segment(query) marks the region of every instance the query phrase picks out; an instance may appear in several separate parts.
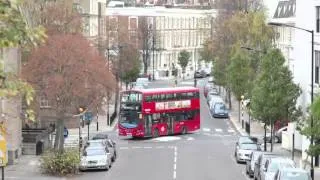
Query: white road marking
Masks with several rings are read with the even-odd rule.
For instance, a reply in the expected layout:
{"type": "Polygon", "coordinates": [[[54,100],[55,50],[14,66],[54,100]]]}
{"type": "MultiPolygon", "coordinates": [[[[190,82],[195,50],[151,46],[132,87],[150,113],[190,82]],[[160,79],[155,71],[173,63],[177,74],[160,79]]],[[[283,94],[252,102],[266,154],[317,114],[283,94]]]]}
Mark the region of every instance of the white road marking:
{"type": "Polygon", "coordinates": [[[184,81],[179,83],[182,85],[194,85],[194,82],[188,81],[184,81]]]}
{"type": "Polygon", "coordinates": [[[131,148],[135,149],[141,149],[143,147],[139,147],[138,147],[135,146],[131,148]]]}
{"type": "Polygon", "coordinates": [[[151,149],[153,147],[142,147],[145,149],[151,149]]]}
{"type": "Polygon", "coordinates": [[[120,149],[130,149],[127,147],[120,147],[120,149]]]}
{"type": "Polygon", "coordinates": [[[188,137],[187,140],[190,141],[195,139],[192,137],[188,137]]]}
{"type": "Polygon", "coordinates": [[[205,132],[210,132],[212,130],[209,128],[203,128],[202,130],[205,132]]]}
{"type": "Polygon", "coordinates": [[[155,141],[166,142],[171,141],[180,140],[181,138],[182,137],[172,136],[162,136],[164,137],[159,137],[152,140],[155,141]]]}
{"type": "Polygon", "coordinates": [[[158,146],[155,148],[160,149],[165,148],[162,146],[158,146]]]}
{"type": "Polygon", "coordinates": [[[176,179],[176,175],[177,163],[177,155],[178,155],[177,151],[177,147],[175,145],[174,150],[174,160],[173,175],[173,179],[175,180],[176,179]]]}
{"type": "Polygon", "coordinates": [[[222,129],[215,129],[216,132],[222,132],[222,129]]]}
{"type": "Polygon", "coordinates": [[[228,132],[231,133],[235,132],[235,130],[231,129],[229,129],[228,132]]]}

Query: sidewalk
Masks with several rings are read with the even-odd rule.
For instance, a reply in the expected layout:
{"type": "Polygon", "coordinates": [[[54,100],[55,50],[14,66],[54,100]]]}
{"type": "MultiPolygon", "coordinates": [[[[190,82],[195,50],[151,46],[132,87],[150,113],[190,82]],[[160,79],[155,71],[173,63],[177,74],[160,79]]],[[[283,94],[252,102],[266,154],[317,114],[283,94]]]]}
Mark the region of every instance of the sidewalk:
{"type": "MultiPolygon", "coordinates": [[[[248,134],[243,127],[242,129],[241,119],[241,117],[239,122],[239,107],[238,102],[233,96],[232,99],[232,109],[230,112],[230,120],[236,129],[241,135],[245,136],[249,135],[248,134]]],[[[264,124],[259,122],[252,119],[251,118],[250,125],[250,131],[251,129],[250,135],[256,137],[257,137],[263,142],[264,132],[264,124]]],[[[302,153],[298,151],[294,151],[294,160],[296,163],[298,167],[308,170],[310,170],[310,163],[302,160],[302,153]]],[[[292,151],[289,151],[281,147],[281,144],[277,143],[274,143],[273,150],[273,152],[277,153],[285,157],[292,159],[292,151]]],[[[316,167],[315,166],[314,174],[315,179],[319,179],[320,180],[320,168],[316,167]]],[[[248,113],[244,110],[243,118],[244,122],[248,121],[249,117],[248,113]]],[[[271,151],[271,144],[267,142],[267,151],[271,151]]],[[[270,129],[271,128],[267,127],[267,133],[270,133],[270,129]]],[[[263,143],[262,143],[262,150],[264,145],[263,143]]]]}

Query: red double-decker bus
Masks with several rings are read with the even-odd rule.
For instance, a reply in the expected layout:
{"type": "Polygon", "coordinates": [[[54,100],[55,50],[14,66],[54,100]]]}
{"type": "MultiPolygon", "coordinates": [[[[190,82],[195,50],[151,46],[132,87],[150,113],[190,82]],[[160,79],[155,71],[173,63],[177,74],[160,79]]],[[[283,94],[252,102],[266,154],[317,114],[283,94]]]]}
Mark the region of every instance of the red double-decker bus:
{"type": "Polygon", "coordinates": [[[174,134],[191,132],[200,129],[200,106],[199,89],[194,87],[177,87],[173,88],[160,88],[152,89],[130,90],[121,92],[120,111],[118,126],[120,136],[141,137],[155,137],[174,134]]]}

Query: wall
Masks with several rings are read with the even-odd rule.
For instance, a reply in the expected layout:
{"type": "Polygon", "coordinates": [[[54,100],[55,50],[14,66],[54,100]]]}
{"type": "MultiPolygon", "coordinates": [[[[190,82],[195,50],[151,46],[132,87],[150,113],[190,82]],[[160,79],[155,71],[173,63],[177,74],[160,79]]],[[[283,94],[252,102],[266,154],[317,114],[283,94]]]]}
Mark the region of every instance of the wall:
{"type": "MultiPolygon", "coordinates": [[[[13,164],[21,154],[22,139],[22,135],[21,131],[22,127],[22,122],[20,118],[21,108],[21,97],[16,97],[18,98],[2,99],[0,101],[0,117],[1,117],[0,121],[5,123],[7,130],[7,134],[6,136],[7,142],[8,164],[13,164]]],[[[2,50],[2,56],[4,63],[4,70],[7,72],[20,73],[20,68],[21,56],[19,48],[7,48],[2,50]]]]}

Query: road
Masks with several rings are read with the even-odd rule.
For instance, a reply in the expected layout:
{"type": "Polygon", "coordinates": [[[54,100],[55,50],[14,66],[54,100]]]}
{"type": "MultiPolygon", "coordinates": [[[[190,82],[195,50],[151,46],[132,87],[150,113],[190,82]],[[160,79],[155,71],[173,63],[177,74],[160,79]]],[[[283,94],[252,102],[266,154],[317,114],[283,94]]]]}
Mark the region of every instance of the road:
{"type": "MultiPolygon", "coordinates": [[[[125,138],[121,138],[117,136],[117,132],[111,132],[109,136],[117,142],[119,157],[109,171],[94,171],[84,172],[80,175],[68,178],[67,179],[87,180],[92,179],[101,179],[124,180],[132,179],[141,180],[236,180],[244,180],[249,179],[245,176],[244,169],[245,165],[236,163],[233,156],[234,148],[238,134],[234,129],[228,119],[215,119],[211,118],[205,99],[202,94],[201,99],[201,130],[195,133],[185,135],[162,137],[155,139],[132,140],[125,138]]],[[[149,85],[152,87],[158,87],[173,86],[167,81],[157,81],[149,85]]],[[[193,80],[181,82],[178,86],[193,86],[193,80]]],[[[198,87],[202,87],[206,80],[203,79],[198,81],[198,87]]]]}

